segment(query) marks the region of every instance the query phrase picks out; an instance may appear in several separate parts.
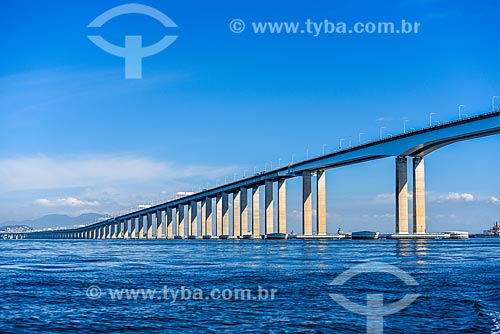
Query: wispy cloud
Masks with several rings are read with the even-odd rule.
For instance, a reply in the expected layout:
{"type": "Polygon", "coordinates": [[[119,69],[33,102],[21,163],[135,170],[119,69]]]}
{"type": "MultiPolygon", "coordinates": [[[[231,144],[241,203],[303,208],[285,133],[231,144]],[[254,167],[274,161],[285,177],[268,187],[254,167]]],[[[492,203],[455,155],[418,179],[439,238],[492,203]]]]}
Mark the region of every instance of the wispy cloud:
{"type": "Polygon", "coordinates": [[[450,193],[442,194],[430,194],[429,199],[430,201],[435,202],[441,203],[442,202],[472,202],[476,200],[475,196],[469,193],[448,192],[450,193]]]}
{"type": "Polygon", "coordinates": [[[38,199],[34,201],[35,206],[36,205],[48,207],[63,207],[67,206],[72,207],[97,207],[102,204],[97,201],[88,201],[82,200],[72,197],[67,197],[69,198],[64,198],[52,200],[46,199],[38,199]]]}
{"type": "Polygon", "coordinates": [[[168,181],[179,180],[192,177],[203,177],[209,179],[232,174],[236,168],[228,167],[210,167],[198,165],[180,166],[166,162],[153,160],[145,157],[127,156],[85,156],[69,158],[56,158],[44,156],[30,156],[28,157],[8,158],[0,159],[0,188],[3,192],[39,189],[52,189],[78,187],[106,186],[110,184],[150,182],[157,180],[168,181]]]}

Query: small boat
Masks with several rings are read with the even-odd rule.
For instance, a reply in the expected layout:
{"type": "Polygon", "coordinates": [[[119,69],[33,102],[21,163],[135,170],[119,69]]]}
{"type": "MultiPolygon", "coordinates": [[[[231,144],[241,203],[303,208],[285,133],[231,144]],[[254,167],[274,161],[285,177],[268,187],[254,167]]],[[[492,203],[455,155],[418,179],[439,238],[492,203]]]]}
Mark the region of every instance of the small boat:
{"type": "Polygon", "coordinates": [[[450,239],[468,239],[469,237],[469,233],[465,231],[446,231],[445,234],[449,234],[450,235],[450,239]]]}
{"type": "Polygon", "coordinates": [[[352,232],[352,239],[378,239],[379,237],[379,232],[369,231],[358,231],[356,232],[352,232]]]}
{"type": "Polygon", "coordinates": [[[221,235],[220,234],[219,239],[225,239],[223,240],[229,239],[229,235],[221,235]]]}
{"type": "Polygon", "coordinates": [[[271,234],[267,234],[265,238],[268,240],[286,240],[287,238],[287,234],[285,233],[269,233],[271,234]]]}
{"type": "Polygon", "coordinates": [[[212,236],[210,235],[204,235],[202,238],[202,239],[207,240],[212,238],[212,236]]]}

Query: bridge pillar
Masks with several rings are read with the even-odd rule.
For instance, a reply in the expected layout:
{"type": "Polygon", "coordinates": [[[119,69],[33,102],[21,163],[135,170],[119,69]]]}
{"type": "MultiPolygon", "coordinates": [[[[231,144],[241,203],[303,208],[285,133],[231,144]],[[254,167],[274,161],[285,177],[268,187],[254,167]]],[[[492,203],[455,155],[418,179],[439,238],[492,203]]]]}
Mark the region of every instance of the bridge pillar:
{"type": "Polygon", "coordinates": [[[173,237],[173,219],[172,208],[168,207],[166,209],[166,213],[165,230],[165,234],[166,238],[170,238],[173,237]]]}
{"type": "Polygon", "coordinates": [[[277,199],[278,203],[278,233],[286,233],[287,226],[286,215],[286,205],[287,201],[286,188],[286,179],[282,179],[278,181],[278,195],[277,199]]]}
{"type": "Polygon", "coordinates": [[[222,194],[222,235],[229,235],[229,200],[228,193],[224,192],[222,194]]]}
{"type": "Polygon", "coordinates": [[[207,197],[206,200],[206,235],[208,235],[212,236],[213,234],[213,203],[212,198],[207,197]]]}
{"type": "Polygon", "coordinates": [[[137,238],[142,239],[144,239],[144,216],[140,215],[138,219],[137,217],[137,238]]]}
{"type": "Polygon", "coordinates": [[[217,195],[216,198],[216,235],[217,237],[221,235],[222,235],[222,195],[217,195]]]}
{"type": "Polygon", "coordinates": [[[238,190],[238,191],[233,194],[233,226],[232,230],[233,232],[232,236],[239,237],[241,234],[241,218],[242,214],[241,201],[241,189],[238,190]]]}
{"type": "Polygon", "coordinates": [[[274,182],[267,180],[265,183],[265,219],[264,223],[265,227],[265,235],[270,234],[274,232],[274,182]]]}
{"type": "Polygon", "coordinates": [[[326,212],[327,214],[326,203],[326,170],[318,170],[317,173],[317,190],[316,195],[317,223],[316,230],[318,235],[326,235],[327,231],[326,212]]]}
{"type": "Polygon", "coordinates": [[[312,235],[312,191],[311,174],[308,170],[302,173],[303,193],[303,214],[302,219],[303,235],[312,235]]]}
{"type": "Polygon", "coordinates": [[[115,224],[111,223],[107,225],[106,230],[106,239],[111,239],[114,232],[114,228],[113,230],[114,225],[115,224]]]}
{"type": "Polygon", "coordinates": [[[185,237],[185,210],[184,205],[180,204],[177,208],[177,228],[176,232],[177,236],[185,237]]]}
{"type": "Polygon", "coordinates": [[[189,225],[188,227],[189,231],[188,235],[191,236],[197,236],[198,234],[198,226],[197,222],[198,218],[197,213],[197,202],[193,201],[191,201],[188,207],[188,213],[189,225]]]}
{"type": "Polygon", "coordinates": [[[163,236],[163,211],[159,210],[157,210],[155,214],[156,226],[155,231],[155,235],[156,239],[162,238],[163,236]]]}
{"type": "Polygon", "coordinates": [[[424,157],[414,157],[413,160],[413,233],[426,233],[426,213],[425,190],[425,178],[424,157]]]}
{"type": "Polygon", "coordinates": [[[136,217],[132,217],[131,219],[130,226],[130,238],[134,239],[138,238],[138,233],[136,221],[136,217]]]}
{"type": "Polygon", "coordinates": [[[153,237],[153,219],[151,211],[150,213],[147,213],[146,218],[147,225],[146,234],[147,239],[152,239],[153,237]]]}
{"type": "Polygon", "coordinates": [[[408,166],[406,157],[396,157],[396,189],[395,193],[396,209],[396,220],[395,233],[408,233],[408,187],[407,170],[408,166]]]}
{"type": "Polygon", "coordinates": [[[123,239],[128,239],[129,237],[129,220],[127,219],[126,218],[123,222],[123,229],[122,231],[123,239]]]}
{"type": "Polygon", "coordinates": [[[200,207],[201,213],[200,211],[201,217],[201,236],[206,236],[207,234],[207,222],[206,224],[207,218],[207,202],[208,198],[204,198],[201,202],[200,207]]]}
{"type": "Polygon", "coordinates": [[[242,236],[248,234],[249,230],[248,221],[248,189],[244,187],[243,187],[241,188],[240,189],[240,236],[242,236]]]}
{"type": "Polygon", "coordinates": [[[109,224],[109,238],[112,239],[116,239],[116,230],[117,226],[116,222],[109,224]]]}
{"type": "Polygon", "coordinates": [[[260,187],[258,186],[252,189],[252,235],[255,237],[260,237],[260,187]]]}

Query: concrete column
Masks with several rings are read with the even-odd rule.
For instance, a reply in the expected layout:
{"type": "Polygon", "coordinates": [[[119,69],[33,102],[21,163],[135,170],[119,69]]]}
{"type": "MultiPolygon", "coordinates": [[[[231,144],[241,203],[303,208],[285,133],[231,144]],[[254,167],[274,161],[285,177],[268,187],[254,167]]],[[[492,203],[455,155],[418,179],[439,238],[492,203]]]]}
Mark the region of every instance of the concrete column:
{"type": "Polygon", "coordinates": [[[229,207],[228,194],[224,192],[222,194],[222,235],[229,235],[229,207]]]}
{"type": "Polygon", "coordinates": [[[168,208],[166,209],[166,213],[165,230],[166,230],[165,234],[167,238],[173,236],[173,221],[172,208],[168,208]]]}
{"type": "Polygon", "coordinates": [[[318,235],[326,235],[326,211],[327,213],[326,206],[326,171],[320,169],[317,173],[317,194],[316,192],[317,198],[316,204],[317,214],[317,228],[316,230],[318,235]]]}
{"type": "Polygon", "coordinates": [[[144,216],[140,215],[138,218],[137,222],[138,226],[137,231],[138,229],[138,238],[140,239],[144,239],[144,216]]]}
{"type": "Polygon", "coordinates": [[[112,239],[116,239],[116,222],[114,222],[109,225],[109,238],[112,239]]]}
{"type": "Polygon", "coordinates": [[[414,157],[413,160],[413,233],[426,233],[426,213],[425,190],[425,178],[424,157],[414,157]]]}
{"type": "Polygon", "coordinates": [[[129,220],[127,219],[125,219],[123,223],[123,237],[124,239],[128,239],[129,237],[129,220]]]}
{"type": "Polygon", "coordinates": [[[265,222],[264,221],[265,227],[265,235],[269,234],[274,233],[274,209],[273,182],[268,180],[266,181],[265,182],[265,222]]]}
{"type": "Polygon", "coordinates": [[[207,229],[206,222],[207,218],[206,211],[206,206],[207,198],[206,198],[201,201],[201,235],[203,236],[207,235],[207,229]]]}
{"type": "Polygon", "coordinates": [[[247,188],[242,187],[240,190],[240,213],[241,213],[240,217],[241,235],[245,235],[248,234],[248,192],[247,188]]]}
{"type": "Polygon", "coordinates": [[[208,198],[207,196],[206,201],[206,235],[208,235],[212,236],[213,234],[213,217],[212,202],[212,198],[208,198]]]}
{"type": "Polygon", "coordinates": [[[396,220],[395,233],[408,233],[408,193],[407,162],[407,157],[396,157],[396,188],[395,192],[396,210],[396,220]]]}
{"type": "Polygon", "coordinates": [[[115,232],[116,238],[121,238],[119,239],[123,238],[122,233],[122,223],[123,223],[122,221],[118,221],[116,225],[115,232]]]}
{"type": "Polygon", "coordinates": [[[286,179],[282,179],[278,181],[278,233],[286,233],[287,226],[286,217],[286,204],[287,200],[286,189],[286,179]]]}
{"type": "Polygon", "coordinates": [[[303,229],[303,235],[312,235],[312,192],[311,173],[307,171],[303,173],[302,177],[303,181],[303,217],[302,221],[303,229]]]}
{"type": "Polygon", "coordinates": [[[256,187],[252,189],[252,235],[256,237],[261,235],[260,232],[260,187],[256,187]]]}
{"type": "Polygon", "coordinates": [[[100,228],[100,239],[105,239],[106,237],[106,226],[102,225],[100,228]]]}
{"type": "Polygon", "coordinates": [[[189,231],[189,236],[195,236],[198,234],[197,217],[197,202],[193,201],[191,201],[188,207],[188,211],[189,227],[188,225],[189,231]]]}
{"type": "Polygon", "coordinates": [[[147,213],[146,217],[147,227],[146,232],[146,236],[148,239],[152,239],[153,237],[153,224],[152,213],[150,212],[151,213],[147,213]]]}
{"type": "Polygon", "coordinates": [[[185,218],[184,205],[180,204],[177,208],[177,230],[176,232],[177,236],[185,236],[185,218]]]}
{"type": "Polygon", "coordinates": [[[216,236],[220,236],[223,234],[222,227],[222,195],[217,195],[216,200],[216,236]]]}
{"type": "Polygon", "coordinates": [[[137,231],[136,217],[132,217],[130,223],[130,238],[132,238],[133,239],[138,238],[137,231]]]}
{"type": "Polygon", "coordinates": [[[162,238],[163,234],[163,211],[159,210],[157,210],[155,214],[156,225],[155,232],[155,236],[157,239],[162,238]]]}
{"type": "Polygon", "coordinates": [[[232,235],[237,237],[241,236],[241,190],[238,190],[237,192],[233,194],[233,233],[232,235]]]}

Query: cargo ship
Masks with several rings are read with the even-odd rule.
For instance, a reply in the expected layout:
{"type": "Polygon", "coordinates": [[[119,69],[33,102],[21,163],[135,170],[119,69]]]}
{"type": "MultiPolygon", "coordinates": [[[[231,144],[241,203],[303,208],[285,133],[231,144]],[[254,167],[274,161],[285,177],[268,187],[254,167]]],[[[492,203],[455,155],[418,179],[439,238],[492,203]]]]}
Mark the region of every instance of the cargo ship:
{"type": "Polygon", "coordinates": [[[488,230],[484,230],[482,234],[475,234],[471,235],[471,237],[480,238],[497,237],[500,237],[500,226],[497,220],[493,226],[492,228],[488,230]]]}

